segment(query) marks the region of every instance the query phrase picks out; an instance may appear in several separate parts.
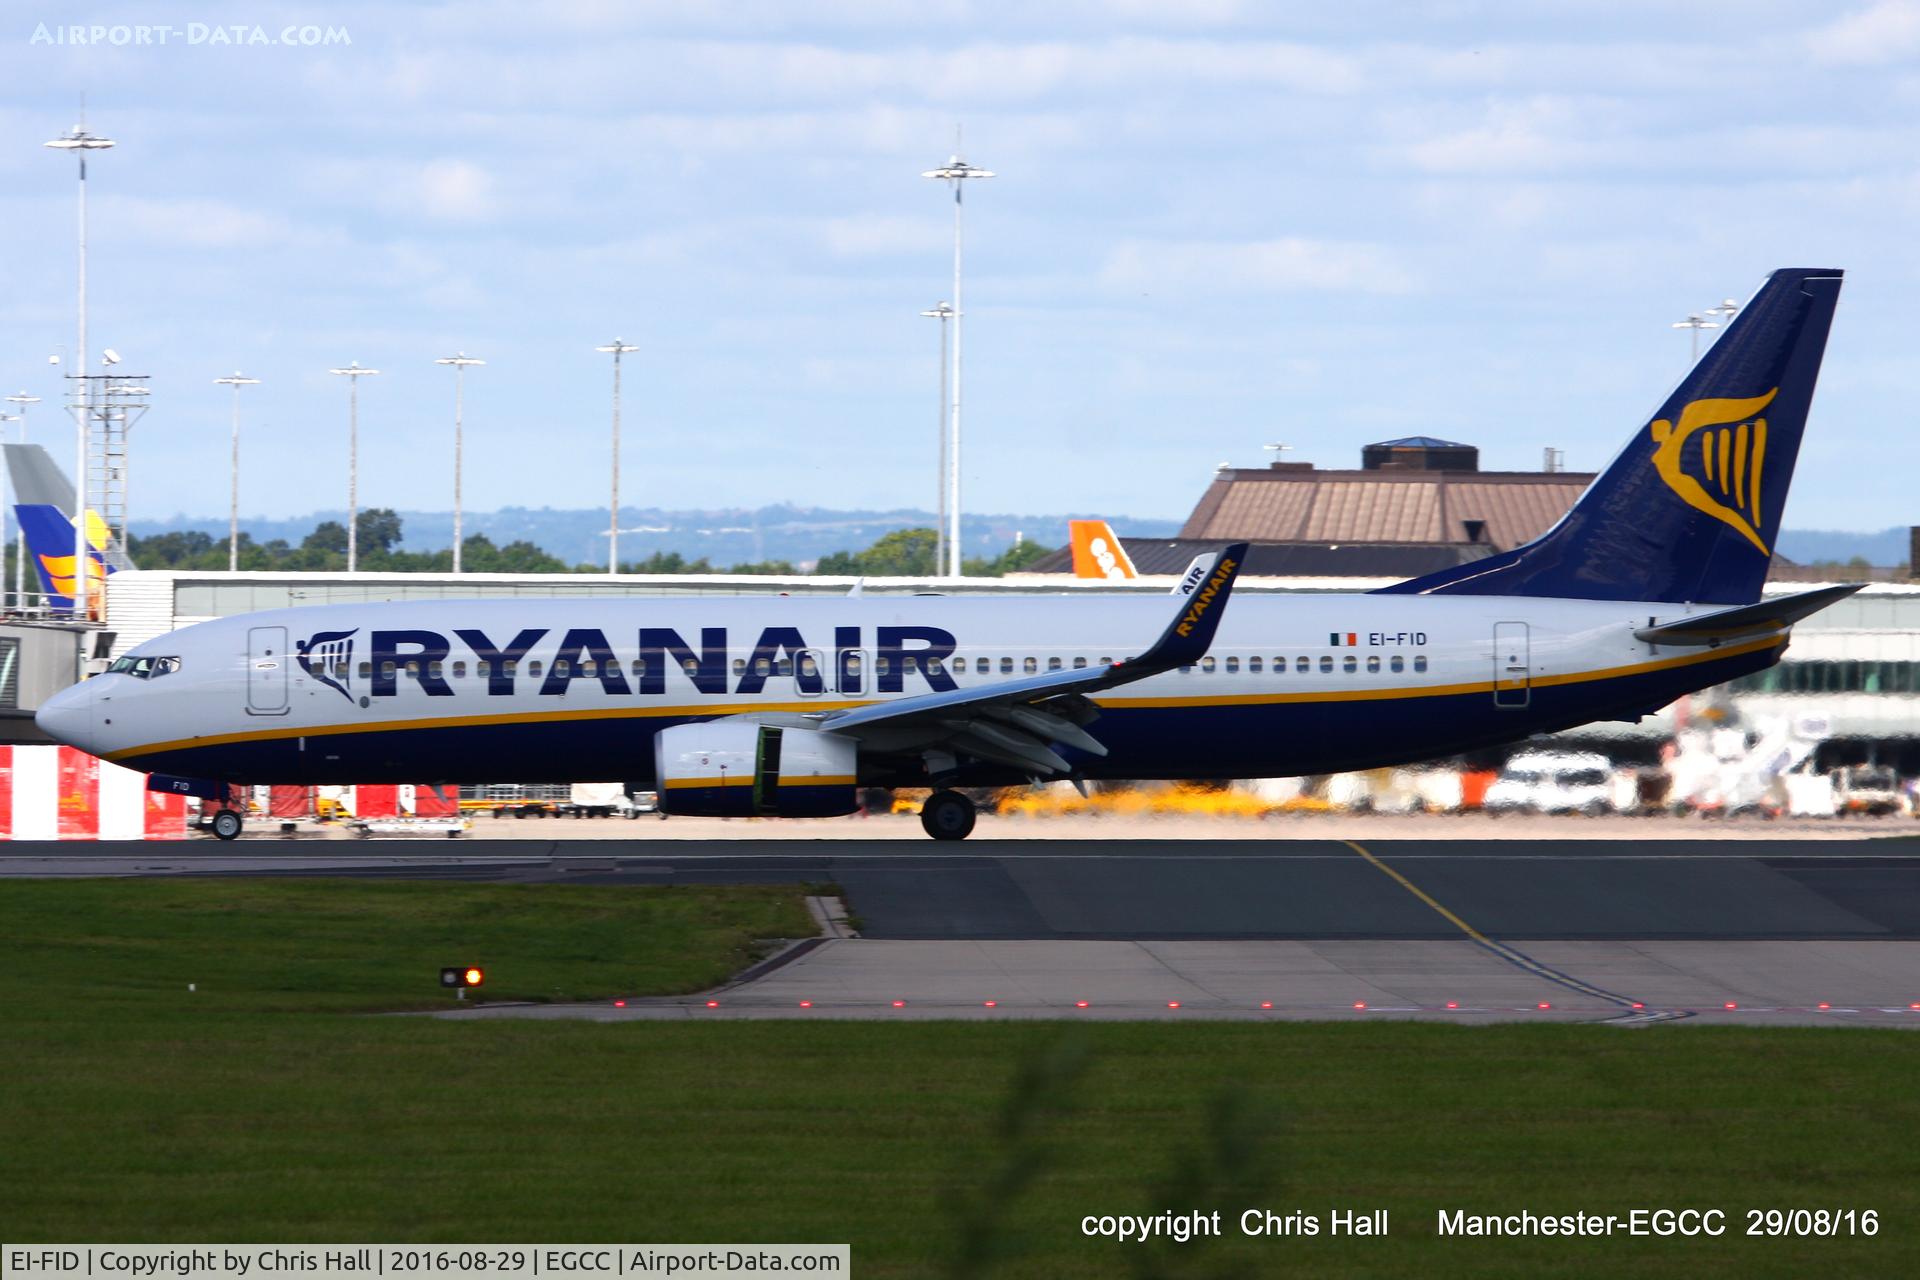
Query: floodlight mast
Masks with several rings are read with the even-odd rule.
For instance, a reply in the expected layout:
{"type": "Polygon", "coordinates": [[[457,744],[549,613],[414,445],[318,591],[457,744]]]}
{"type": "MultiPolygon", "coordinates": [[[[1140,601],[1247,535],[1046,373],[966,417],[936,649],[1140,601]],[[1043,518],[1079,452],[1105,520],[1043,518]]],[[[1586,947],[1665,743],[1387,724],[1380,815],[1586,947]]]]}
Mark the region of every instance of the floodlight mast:
{"type": "Polygon", "coordinates": [[[925,178],[948,181],[954,195],[954,247],[950,455],[948,481],[950,531],[948,541],[949,575],[959,577],[962,569],[961,523],[961,469],[962,339],[961,321],[963,316],[962,288],[963,192],[966,180],[992,178],[995,173],[971,165],[956,154],[943,167],[921,174],[925,178]]]}
{"type": "Polygon", "coordinates": [[[454,366],[456,375],[456,397],[454,459],[454,494],[452,572],[458,574],[462,572],[462,465],[463,443],[463,391],[464,371],[465,367],[485,365],[485,360],[469,357],[462,351],[451,357],[436,359],[435,364],[454,366]]]}
{"type": "Polygon", "coordinates": [[[948,459],[949,437],[947,419],[948,375],[947,356],[947,322],[956,314],[954,308],[942,300],[931,309],[920,312],[920,316],[939,319],[939,396],[936,406],[938,448],[936,498],[936,540],[934,570],[937,576],[942,570],[946,562],[948,459]]]}
{"type": "Polygon", "coordinates": [[[356,360],[346,367],[329,369],[329,374],[349,377],[350,394],[349,441],[349,519],[347,523],[347,571],[351,573],[357,570],[357,386],[360,377],[379,374],[379,370],[359,367],[356,360]]]}
{"type": "Polygon", "coordinates": [[[609,344],[596,347],[597,352],[613,355],[611,450],[611,482],[608,572],[615,575],[619,572],[618,550],[620,487],[621,415],[621,356],[636,351],[640,348],[616,338],[609,344]]]}
{"type": "Polygon", "coordinates": [[[75,355],[76,367],[71,377],[77,377],[80,394],[77,416],[75,544],[74,577],[72,613],[75,620],[88,618],[89,548],[86,532],[85,501],[89,422],[91,414],[91,385],[87,378],[86,178],[88,152],[113,148],[115,141],[88,133],[83,120],[64,135],[44,143],[46,147],[73,153],[78,161],[77,345],[75,355]]]}
{"type": "Polygon", "coordinates": [[[1702,315],[1694,312],[1682,321],[1673,323],[1671,327],[1675,329],[1687,329],[1691,331],[1691,364],[1697,364],[1699,353],[1699,332],[1704,329],[1718,329],[1719,323],[1704,319],[1702,315]]]}
{"type": "Polygon", "coordinates": [[[240,439],[240,389],[244,386],[259,385],[259,379],[244,376],[237,371],[232,375],[214,379],[214,384],[231,386],[233,390],[232,407],[230,485],[229,572],[236,572],[238,567],[237,555],[240,439]]]}

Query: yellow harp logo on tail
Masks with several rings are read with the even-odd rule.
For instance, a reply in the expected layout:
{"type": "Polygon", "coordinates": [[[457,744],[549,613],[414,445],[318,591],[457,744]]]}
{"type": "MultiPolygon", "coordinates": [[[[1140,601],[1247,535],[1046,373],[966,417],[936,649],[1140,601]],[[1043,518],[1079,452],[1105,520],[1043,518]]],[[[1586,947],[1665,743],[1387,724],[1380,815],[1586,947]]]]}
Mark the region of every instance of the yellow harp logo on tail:
{"type": "Polygon", "coordinates": [[[1666,485],[1690,506],[1721,521],[1745,536],[1764,556],[1771,554],[1760,533],[1763,472],[1766,458],[1768,423],[1759,415],[1779,392],[1777,387],[1761,396],[1746,398],[1704,398],[1685,405],[1677,425],[1666,419],[1652,421],[1650,428],[1656,447],[1653,463],[1666,485]]]}

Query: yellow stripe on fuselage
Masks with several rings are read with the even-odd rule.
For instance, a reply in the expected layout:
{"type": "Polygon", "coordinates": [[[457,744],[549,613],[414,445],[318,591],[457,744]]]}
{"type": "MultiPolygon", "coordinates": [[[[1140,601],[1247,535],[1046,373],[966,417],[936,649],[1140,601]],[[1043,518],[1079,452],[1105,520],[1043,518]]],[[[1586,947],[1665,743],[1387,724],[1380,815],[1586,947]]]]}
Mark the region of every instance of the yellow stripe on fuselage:
{"type": "MultiPolygon", "coordinates": [[[[879,700],[709,704],[597,708],[422,718],[302,727],[290,726],[159,742],[108,753],[104,758],[120,763],[150,754],[240,743],[353,734],[666,717],[705,718],[753,712],[815,713],[864,707],[879,700]]],[[[1389,700],[1492,693],[1496,684],[1489,680],[1456,684],[1309,692],[1141,697],[1106,695],[1093,698],[1099,706],[1123,709],[1206,707],[1389,700]]],[[[1532,688],[1598,682],[1727,659],[1783,645],[1788,637],[1780,635],[1680,656],[1611,668],[1533,677],[1532,688]]]]}

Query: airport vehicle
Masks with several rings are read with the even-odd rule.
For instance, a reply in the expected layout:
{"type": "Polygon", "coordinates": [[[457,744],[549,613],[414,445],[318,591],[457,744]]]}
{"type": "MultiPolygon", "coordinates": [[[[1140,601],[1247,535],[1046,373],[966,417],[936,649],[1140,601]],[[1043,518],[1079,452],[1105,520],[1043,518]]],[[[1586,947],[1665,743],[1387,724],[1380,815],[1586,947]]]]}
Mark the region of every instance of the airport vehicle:
{"type": "Polygon", "coordinates": [[[667,814],[823,816],[854,812],[863,787],[934,787],[920,817],[930,836],[959,840],[973,829],[974,806],[959,789],[1049,779],[1196,779],[1293,775],[1377,767],[1460,753],[1601,719],[1638,719],[1682,695],[1777,663],[1795,622],[1858,589],[1840,585],[1759,601],[1841,282],[1836,270],[1778,270],[1559,523],[1532,543],[1368,594],[1233,597],[1245,544],[1219,549],[1170,596],[722,598],[382,602],[285,609],[200,623],[135,647],[105,673],[50,698],[36,718],[50,736],[152,774],[154,788],[209,795],[223,782],[621,780],[658,789],[667,814]]]}
{"type": "Polygon", "coordinates": [[[1083,579],[1130,580],[1138,576],[1130,557],[1105,520],[1070,520],[1069,525],[1070,543],[1075,576],[1083,579]]]}
{"type": "Polygon", "coordinates": [[[1490,813],[1524,811],[1551,814],[1580,813],[1595,817],[1611,810],[1611,760],[1594,752],[1526,752],[1512,758],[1484,796],[1483,808],[1490,813]]]}
{"type": "Polygon", "coordinates": [[[1838,812],[1845,814],[1862,814],[1881,815],[1899,812],[1903,805],[1903,795],[1898,776],[1893,768],[1882,765],[1843,766],[1834,773],[1835,790],[1838,812]]]}

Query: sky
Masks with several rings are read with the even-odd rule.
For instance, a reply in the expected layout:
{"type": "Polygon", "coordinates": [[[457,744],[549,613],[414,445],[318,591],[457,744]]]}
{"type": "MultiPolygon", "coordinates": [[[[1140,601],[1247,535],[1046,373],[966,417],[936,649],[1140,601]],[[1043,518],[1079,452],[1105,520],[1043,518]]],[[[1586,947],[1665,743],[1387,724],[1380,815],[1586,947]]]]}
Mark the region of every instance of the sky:
{"type": "Polygon", "coordinates": [[[90,343],[152,378],[152,409],[136,430],[130,487],[134,518],[225,514],[231,393],[212,379],[242,371],[242,511],[277,518],[345,505],[348,361],[382,370],[361,383],[362,505],[450,508],[453,374],[434,360],[461,350],[488,362],[466,372],[466,509],[605,504],[613,338],[625,339],[623,499],[638,507],[933,504],[939,326],[918,314],[951,294],[953,205],[945,185],[919,177],[955,151],[998,175],[966,190],[964,505],[974,511],[1184,515],[1221,462],[1257,467],[1283,442],[1289,459],[1350,468],[1367,441],[1423,433],[1479,444],[1486,468],[1537,469],[1549,445],[1576,471],[1601,467],[1686,370],[1689,338],[1671,322],[1752,291],[1775,266],[1842,267],[1849,273],[1785,524],[1863,530],[1920,522],[1920,436],[1907,419],[1920,249],[1920,1],[1270,4],[1249,0],[910,0],[578,0],[574,2],[8,4],[0,36],[12,48],[0,94],[0,384],[44,397],[28,416],[34,439],[69,441],[50,353],[72,358],[75,164],[41,145],[79,119],[119,144],[90,167],[90,343]]]}

